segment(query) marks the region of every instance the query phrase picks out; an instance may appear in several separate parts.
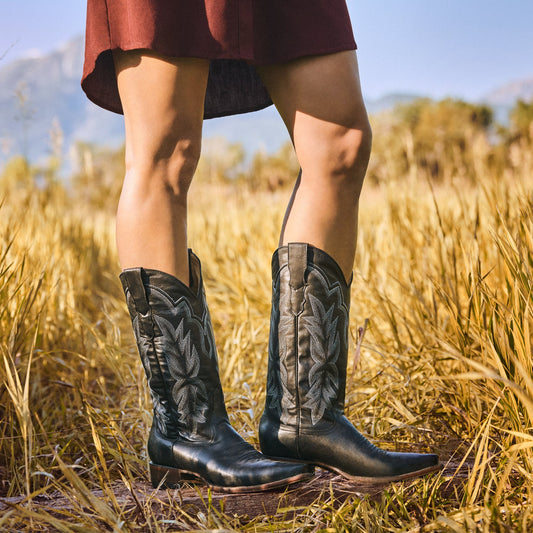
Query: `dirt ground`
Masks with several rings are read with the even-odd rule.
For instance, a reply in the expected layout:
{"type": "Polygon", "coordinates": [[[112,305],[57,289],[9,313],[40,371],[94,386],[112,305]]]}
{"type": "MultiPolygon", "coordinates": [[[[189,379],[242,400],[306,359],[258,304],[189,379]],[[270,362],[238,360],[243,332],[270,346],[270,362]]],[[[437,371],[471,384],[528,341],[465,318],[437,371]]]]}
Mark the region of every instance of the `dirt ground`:
{"type": "MultiPolygon", "coordinates": [[[[284,516],[288,518],[299,509],[305,508],[317,500],[342,505],[348,498],[368,496],[377,497],[389,484],[377,483],[356,483],[348,481],[342,477],[318,468],[312,480],[292,485],[287,489],[248,494],[230,494],[211,492],[203,485],[184,485],[180,489],[168,490],[155,490],[147,482],[137,482],[130,491],[122,482],[112,487],[117,503],[128,514],[144,513],[147,504],[151,507],[153,516],[161,515],[169,520],[169,506],[176,509],[176,517],[183,516],[183,511],[193,515],[210,509],[248,521],[260,516],[284,516]]],[[[50,493],[34,497],[31,504],[34,511],[40,508],[57,515],[64,515],[79,507],[79,502],[60,493],[50,493]]],[[[455,486],[462,484],[470,469],[469,465],[464,465],[457,471],[458,464],[449,462],[443,468],[442,475],[451,478],[449,482],[455,486]]],[[[9,497],[0,498],[0,511],[26,504],[25,496],[9,497]]],[[[92,493],[96,499],[105,500],[109,497],[99,490],[92,493]]]]}

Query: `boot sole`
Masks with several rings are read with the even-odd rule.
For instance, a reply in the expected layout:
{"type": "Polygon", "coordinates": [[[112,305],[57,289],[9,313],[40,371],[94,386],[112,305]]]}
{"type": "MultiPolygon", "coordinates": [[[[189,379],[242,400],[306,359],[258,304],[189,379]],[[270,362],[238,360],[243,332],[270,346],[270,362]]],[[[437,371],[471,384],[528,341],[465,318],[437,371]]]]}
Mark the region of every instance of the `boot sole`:
{"type": "Polygon", "coordinates": [[[314,473],[304,473],[281,480],[266,483],[257,485],[247,486],[228,487],[213,485],[196,473],[171,467],[150,463],[150,477],[153,488],[162,488],[175,489],[180,488],[181,482],[194,483],[198,483],[206,485],[213,490],[217,492],[230,493],[247,493],[262,492],[272,490],[312,478],[314,473]]]}
{"type": "MultiPolygon", "coordinates": [[[[291,459],[291,462],[313,465],[337,474],[352,482],[367,483],[371,482],[376,483],[388,483],[401,481],[425,475],[442,469],[444,467],[439,464],[415,471],[395,476],[378,477],[366,476],[358,476],[349,474],[341,470],[326,464],[316,462],[291,459]]],[[[274,460],[282,461],[286,461],[288,459],[265,455],[267,457],[274,460]]]]}

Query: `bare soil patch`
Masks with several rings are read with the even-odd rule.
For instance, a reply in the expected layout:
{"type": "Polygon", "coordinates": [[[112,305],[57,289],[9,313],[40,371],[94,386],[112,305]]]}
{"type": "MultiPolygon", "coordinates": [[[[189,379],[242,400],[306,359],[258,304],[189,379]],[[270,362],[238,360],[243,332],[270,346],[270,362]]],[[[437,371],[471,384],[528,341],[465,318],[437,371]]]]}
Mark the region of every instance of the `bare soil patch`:
{"type": "MultiPolygon", "coordinates": [[[[356,483],[348,481],[342,477],[321,469],[317,469],[315,476],[310,480],[293,485],[285,489],[249,494],[229,494],[210,491],[204,485],[183,485],[180,489],[168,490],[156,490],[146,481],[138,481],[130,490],[121,482],[112,487],[116,502],[133,520],[135,515],[143,515],[147,507],[151,509],[152,516],[168,519],[183,519],[187,515],[195,516],[199,513],[214,512],[237,518],[244,523],[260,516],[280,516],[289,519],[296,513],[316,502],[323,506],[326,501],[335,506],[339,506],[350,498],[378,497],[390,484],[370,482],[366,483],[356,483]]],[[[34,511],[39,509],[57,515],[65,516],[80,508],[80,503],[75,494],[71,496],[56,492],[33,497],[31,504],[34,511]]],[[[443,489],[450,483],[454,485],[461,484],[468,475],[470,469],[469,465],[464,465],[457,471],[457,463],[448,463],[441,474],[452,479],[443,489]]],[[[22,496],[0,498],[0,511],[26,504],[26,498],[22,496]]],[[[102,490],[92,491],[93,496],[105,503],[108,497],[102,490]]]]}

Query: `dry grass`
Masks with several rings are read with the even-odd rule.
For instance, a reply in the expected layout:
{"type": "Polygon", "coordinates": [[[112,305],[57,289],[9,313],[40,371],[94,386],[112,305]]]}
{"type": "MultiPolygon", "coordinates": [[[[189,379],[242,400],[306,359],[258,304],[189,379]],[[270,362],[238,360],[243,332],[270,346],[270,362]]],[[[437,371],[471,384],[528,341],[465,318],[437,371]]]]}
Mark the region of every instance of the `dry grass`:
{"type": "MultiPolygon", "coordinates": [[[[531,531],[533,527],[533,371],[532,356],[533,312],[533,153],[529,144],[514,154],[515,164],[497,175],[484,157],[479,157],[474,174],[433,188],[416,169],[380,188],[366,188],[362,199],[360,235],[350,325],[356,342],[358,328],[369,318],[358,367],[350,372],[346,411],[360,430],[384,447],[438,451],[448,466],[442,473],[366,495],[354,486],[353,495],[340,498],[329,485],[312,504],[295,510],[288,504],[268,515],[234,516],[208,500],[203,511],[183,505],[180,494],[146,490],[146,456],[144,444],[151,418],[149,396],[131,333],[119,283],[111,215],[71,201],[61,187],[51,184],[41,189],[4,180],[0,185],[0,374],[0,470],[3,496],[12,498],[0,513],[0,530],[115,531],[228,530],[269,531],[531,531]],[[131,506],[116,494],[129,493],[131,506]]],[[[264,399],[270,292],[270,262],[288,195],[197,184],[191,198],[191,245],[202,259],[221,363],[222,379],[232,423],[248,439],[257,443],[257,429],[264,399]]]]}

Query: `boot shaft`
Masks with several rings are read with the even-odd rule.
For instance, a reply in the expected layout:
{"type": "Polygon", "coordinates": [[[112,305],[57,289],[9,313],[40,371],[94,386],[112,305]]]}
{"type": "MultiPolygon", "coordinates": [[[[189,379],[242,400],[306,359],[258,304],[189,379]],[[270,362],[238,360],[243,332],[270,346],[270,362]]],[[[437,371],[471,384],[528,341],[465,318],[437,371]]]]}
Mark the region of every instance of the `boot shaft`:
{"type": "Polygon", "coordinates": [[[194,440],[196,434],[206,436],[212,432],[212,427],[219,419],[227,419],[218,370],[218,362],[211,322],[204,294],[200,263],[194,254],[190,252],[191,287],[187,286],[173,276],[156,270],[140,268],[126,269],[120,274],[138,348],[147,377],[154,408],[154,421],[160,433],[169,438],[180,436],[194,440]]]}
{"type": "Polygon", "coordinates": [[[284,425],[295,427],[314,426],[320,421],[342,414],[344,407],[348,345],[348,332],[350,289],[338,264],[326,253],[310,245],[297,243],[292,243],[278,249],[273,256],[272,268],[273,276],[273,293],[266,409],[284,425]]]}

